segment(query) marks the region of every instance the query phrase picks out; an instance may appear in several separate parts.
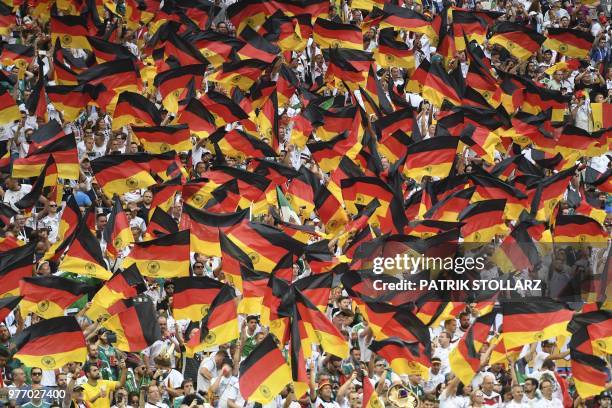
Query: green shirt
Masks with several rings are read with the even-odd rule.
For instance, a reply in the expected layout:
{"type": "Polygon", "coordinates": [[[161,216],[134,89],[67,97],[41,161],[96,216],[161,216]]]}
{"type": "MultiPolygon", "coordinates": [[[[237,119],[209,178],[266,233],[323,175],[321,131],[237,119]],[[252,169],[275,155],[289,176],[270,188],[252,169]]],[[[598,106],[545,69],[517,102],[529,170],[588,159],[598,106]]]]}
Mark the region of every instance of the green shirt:
{"type": "Polygon", "coordinates": [[[51,407],[51,404],[46,402],[41,401],[40,405],[36,405],[31,401],[20,406],[23,408],[47,408],[51,407]]]}

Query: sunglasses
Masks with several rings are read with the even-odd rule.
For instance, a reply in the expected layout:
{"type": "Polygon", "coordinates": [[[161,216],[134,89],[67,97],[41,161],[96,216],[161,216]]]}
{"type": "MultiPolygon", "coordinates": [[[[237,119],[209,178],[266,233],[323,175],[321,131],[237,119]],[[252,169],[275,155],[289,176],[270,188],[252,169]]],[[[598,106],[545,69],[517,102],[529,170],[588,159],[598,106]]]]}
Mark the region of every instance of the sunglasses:
{"type": "Polygon", "coordinates": [[[42,372],[32,372],[31,375],[34,376],[42,376],[42,372]]]}

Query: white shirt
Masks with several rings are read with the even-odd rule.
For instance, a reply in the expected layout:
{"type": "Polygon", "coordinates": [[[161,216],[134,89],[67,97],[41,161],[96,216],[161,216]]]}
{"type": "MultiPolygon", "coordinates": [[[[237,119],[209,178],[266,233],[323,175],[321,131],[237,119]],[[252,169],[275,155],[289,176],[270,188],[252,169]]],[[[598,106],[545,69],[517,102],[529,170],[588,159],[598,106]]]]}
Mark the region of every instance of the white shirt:
{"type": "Polygon", "coordinates": [[[436,357],[440,358],[441,362],[441,373],[445,374],[449,372],[450,372],[450,367],[449,356],[451,349],[450,345],[448,348],[437,347],[434,352],[432,357],[436,357]]]}
{"type": "Polygon", "coordinates": [[[32,186],[28,184],[21,184],[19,191],[7,190],[6,189],[3,201],[17,211],[20,210],[13,205],[23,198],[27,194],[32,190],[32,186]]]}
{"type": "Polygon", "coordinates": [[[218,375],[218,370],[216,366],[214,358],[214,354],[211,354],[211,356],[203,360],[200,365],[198,369],[197,382],[197,390],[199,391],[206,392],[210,389],[211,381],[202,376],[200,372],[202,368],[206,368],[210,373],[212,379],[218,375]]]}
{"type": "Polygon", "coordinates": [[[162,402],[159,402],[155,404],[152,404],[147,402],[145,405],[145,408],[169,408],[168,405],[162,402]]]}
{"type": "MultiPolygon", "coordinates": [[[[236,402],[241,398],[239,391],[238,384],[238,378],[234,376],[227,377],[223,376],[220,381],[219,386],[216,393],[219,398],[217,408],[227,408],[229,399],[236,402]]],[[[211,380],[213,383],[217,381],[217,378],[214,378],[211,380]]]]}
{"type": "Polygon", "coordinates": [[[439,408],[467,408],[469,400],[467,397],[453,395],[449,397],[446,396],[446,393],[441,393],[439,400],[440,401],[439,408]]]}

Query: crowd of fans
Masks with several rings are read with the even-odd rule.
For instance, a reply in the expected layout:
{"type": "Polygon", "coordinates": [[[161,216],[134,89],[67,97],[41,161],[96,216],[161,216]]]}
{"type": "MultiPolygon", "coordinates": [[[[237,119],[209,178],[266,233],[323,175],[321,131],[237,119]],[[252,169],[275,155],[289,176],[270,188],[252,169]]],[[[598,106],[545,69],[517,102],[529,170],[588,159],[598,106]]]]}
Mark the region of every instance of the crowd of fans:
{"type": "MultiPolygon", "coordinates": [[[[34,407],[178,407],[207,406],[219,408],[256,407],[241,396],[238,381],[239,364],[267,334],[267,328],[260,325],[258,315],[240,315],[241,335],[238,341],[188,358],[184,352],[189,321],[174,320],[172,309],[173,281],[148,278],[146,295],[156,304],[162,339],[140,353],[123,353],[113,345],[112,334],[86,318],[87,299],[78,302],[68,312],[76,314],[88,339],[88,361],[69,364],[57,371],[25,366],[12,357],[15,352],[13,336],[41,318],[33,314],[24,316],[16,309],[0,326],[0,406],[34,407]]],[[[526,346],[521,353],[490,365],[492,348],[485,346],[480,350],[481,368],[471,384],[462,384],[450,369],[449,354],[479,314],[469,303],[459,316],[431,329],[433,350],[429,378],[396,374],[387,362],[368,349],[374,333],[342,287],[334,287],[326,313],[335,326],[347,336],[351,354],[344,359],[316,351],[307,365],[311,385],[307,396],[296,396],[290,385],[268,406],[278,408],[312,407],[317,408],[362,407],[363,381],[371,381],[383,406],[405,407],[410,396],[416,396],[420,408],[515,407],[549,408],[610,407],[612,402],[608,392],[586,402],[575,393],[566,344],[550,340],[526,346]]],[[[549,27],[568,27],[592,33],[595,39],[588,57],[577,68],[549,69],[566,58],[545,47],[526,61],[519,61],[490,43],[481,44],[493,67],[542,83],[546,88],[573,95],[565,120],[587,131],[594,131],[591,103],[612,103],[612,31],[609,4],[579,0],[453,0],[448,4],[442,0],[403,1],[404,6],[432,17],[446,10],[446,6],[503,12],[502,19],[529,25],[544,34],[549,27]]],[[[61,122],[66,132],[75,134],[80,165],[80,180],[65,181],[63,203],[42,197],[32,214],[18,213],[0,232],[21,242],[36,242],[35,277],[65,273],[43,259],[45,252],[57,241],[62,209],[71,194],[84,212],[92,203],[96,206],[95,229],[103,249],[102,232],[113,204],[94,179],[90,162],[98,157],[143,151],[127,127],[112,132],[112,117],[97,107],[86,106],[77,120],[68,123],[50,102],[47,119],[61,122]]],[[[2,66],[9,81],[0,83],[17,100],[23,119],[1,129],[0,140],[9,140],[10,155],[14,160],[28,155],[32,134],[44,121],[30,114],[24,106],[41,71],[52,82],[54,66],[49,26],[31,14],[32,8],[19,7],[18,22],[2,40],[13,43],[34,45],[40,59],[34,61],[20,78],[17,66],[2,66]]],[[[296,168],[307,164],[323,181],[328,177],[310,157],[307,148],[299,148],[289,143],[293,119],[301,107],[296,94],[280,112],[280,160],[296,168]]],[[[328,66],[322,51],[311,38],[305,50],[293,53],[291,61],[285,61],[306,87],[323,80],[328,66]]],[[[130,192],[121,197],[135,241],[142,241],[147,228],[153,192],[146,190],[130,192]]],[[[205,175],[216,157],[196,135],[191,152],[179,153],[192,179],[205,175]]],[[[418,110],[418,126],[424,138],[435,136],[437,108],[416,93],[404,93],[407,102],[418,110]]],[[[552,266],[559,274],[560,286],[569,285],[586,265],[578,262],[582,254],[557,254],[542,270],[552,266]]],[[[1,174],[0,199],[11,207],[32,189],[32,180],[20,180],[1,174]]],[[[425,34],[404,33],[404,42],[414,51],[417,63],[441,59],[425,34]]],[[[224,280],[219,259],[193,253],[191,264],[193,275],[224,280]]],[[[367,12],[351,8],[351,2],[330,3],[329,20],[360,25],[367,12]]],[[[138,58],[143,60],[146,29],[132,30],[121,27],[118,40],[138,58]]],[[[384,90],[390,81],[400,90],[406,85],[408,72],[400,67],[379,72],[384,90]]],[[[221,8],[211,29],[235,36],[235,27],[225,19],[225,10],[232,1],[216,1],[221,8]]],[[[561,202],[565,213],[571,213],[580,203],[579,177],[561,202]]],[[[600,209],[607,210],[606,227],[610,228],[612,220],[612,195],[600,194],[600,209]]],[[[375,25],[364,36],[364,50],[376,49],[378,32],[375,25]]],[[[588,165],[604,173],[612,162],[605,156],[588,159],[588,165]]],[[[466,172],[483,162],[467,154],[458,165],[466,172]]],[[[183,207],[179,196],[168,212],[178,223],[183,207]]],[[[465,77],[468,63],[464,52],[458,53],[452,64],[460,64],[465,77]]],[[[314,216],[304,222],[325,233],[324,225],[314,216]]],[[[488,263],[481,274],[496,274],[496,266],[488,263]]],[[[202,91],[214,88],[227,92],[220,86],[204,81],[202,91]]],[[[69,49],[75,58],[87,56],[84,50],[69,49]]],[[[230,166],[246,168],[245,163],[227,159],[230,166]]],[[[308,274],[308,265],[301,262],[298,275],[308,274]]],[[[161,107],[160,99],[153,93],[146,95],[161,107]]],[[[344,91],[334,89],[327,92],[342,98],[344,91]]],[[[265,73],[275,79],[278,65],[265,73]]],[[[120,18],[107,12],[108,24],[120,18]]],[[[497,151],[496,160],[504,159],[504,153],[497,151]]],[[[388,168],[389,162],[383,157],[383,167],[388,168]]],[[[167,114],[164,124],[173,118],[167,114]]]]}

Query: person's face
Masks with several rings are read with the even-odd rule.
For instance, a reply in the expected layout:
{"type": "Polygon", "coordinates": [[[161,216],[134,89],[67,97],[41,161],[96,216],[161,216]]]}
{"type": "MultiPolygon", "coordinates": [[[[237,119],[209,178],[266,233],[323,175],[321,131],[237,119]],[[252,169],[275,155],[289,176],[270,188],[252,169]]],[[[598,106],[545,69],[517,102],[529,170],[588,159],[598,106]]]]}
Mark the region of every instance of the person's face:
{"type": "Polygon", "coordinates": [[[444,332],[440,334],[438,339],[439,341],[440,346],[444,347],[448,347],[448,346],[450,343],[450,339],[447,333],[445,332],[444,332]]]}
{"type": "Polygon", "coordinates": [[[194,274],[197,276],[203,276],[204,272],[204,265],[200,262],[198,262],[194,264],[194,274]]]}
{"type": "Polygon", "coordinates": [[[549,399],[552,394],[552,385],[550,382],[546,381],[545,381],[540,385],[540,389],[543,395],[549,399]]]}
{"type": "Polygon", "coordinates": [[[460,325],[462,329],[467,329],[470,325],[470,317],[467,315],[462,315],[460,319],[460,325]]]}
{"type": "Polygon", "coordinates": [[[153,198],[153,194],[150,192],[148,191],[143,194],[143,201],[145,204],[149,204],[151,203],[153,198]]]}
{"type": "Polygon", "coordinates": [[[525,392],[530,393],[534,391],[534,383],[530,380],[526,380],[524,386],[525,384],[525,392]]]}
{"type": "Polygon", "coordinates": [[[67,384],[67,379],[65,374],[59,374],[56,381],[57,382],[57,386],[60,388],[65,388],[67,384]]]}
{"type": "Polygon", "coordinates": [[[320,389],[320,393],[321,395],[324,399],[328,399],[332,397],[332,387],[329,385],[325,385],[320,389]]]}
{"type": "Polygon", "coordinates": [[[20,384],[25,382],[26,378],[25,373],[23,369],[15,369],[13,373],[13,380],[18,383],[20,384]]]}
{"type": "Polygon", "coordinates": [[[95,366],[92,366],[89,371],[88,374],[88,378],[91,379],[96,380],[101,378],[99,368],[95,366]]]}
{"type": "Polygon", "coordinates": [[[435,406],[434,402],[427,400],[428,401],[424,401],[423,406],[425,408],[434,408],[435,406]]]}
{"type": "Polygon", "coordinates": [[[441,362],[436,361],[432,363],[431,370],[433,374],[436,374],[440,372],[441,366],[441,362]]]}
{"type": "Polygon", "coordinates": [[[98,357],[98,346],[95,344],[93,344],[89,346],[89,358],[92,359],[97,359],[98,357]]]}
{"type": "Polygon", "coordinates": [[[34,369],[31,371],[31,375],[32,383],[35,384],[40,384],[42,380],[42,370],[38,369],[34,369]]]}
{"type": "Polygon", "coordinates": [[[194,394],[194,387],[192,382],[188,382],[184,384],[183,389],[184,395],[194,394]]]}
{"type": "Polygon", "coordinates": [[[22,215],[19,215],[15,216],[15,221],[17,225],[19,228],[23,228],[25,225],[26,220],[24,216],[22,215]]]}
{"type": "Polygon", "coordinates": [[[354,361],[360,361],[361,359],[361,351],[358,349],[356,349],[352,351],[351,356],[352,357],[354,361]]]}
{"type": "Polygon", "coordinates": [[[217,26],[217,30],[219,33],[227,35],[229,32],[227,25],[224,23],[219,23],[217,26]]]}
{"type": "Polygon", "coordinates": [[[10,333],[7,327],[3,325],[4,326],[0,326],[0,340],[4,342],[7,341],[10,337],[10,333]]]}
{"type": "Polygon", "coordinates": [[[151,402],[156,403],[160,401],[161,397],[158,386],[149,386],[147,394],[148,394],[148,402],[151,402]]]}
{"type": "Polygon", "coordinates": [[[159,325],[162,332],[163,333],[168,330],[167,323],[167,319],[163,317],[160,317],[158,320],[159,325]]]}
{"type": "Polygon", "coordinates": [[[603,397],[600,401],[600,407],[605,408],[609,408],[611,405],[612,407],[612,399],[609,397],[603,397]]]}
{"type": "Polygon", "coordinates": [[[484,394],[482,391],[478,390],[473,393],[473,399],[475,403],[477,403],[482,404],[484,401],[484,394]]]}
{"type": "Polygon", "coordinates": [[[257,328],[257,320],[254,319],[252,319],[247,322],[248,329],[251,333],[252,332],[257,328]]]}
{"type": "Polygon", "coordinates": [[[383,373],[386,366],[386,365],[384,362],[380,361],[375,364],[375,368],[374,370],[377,375],[381,375],[383,373]]]}
{"type": "Polygon", "coordinates": [[[354,392],[351,392],[349,396],[349,400],[350,408],[360,408],[361,406],[361,399],[358,393],[354,392]]]}
{"type": "Polygon", "coordinates": [[[106,216],[98,216],[97,219],[97,229],[99,230],[103,230],[107,223],[107,219],[106,216]]]}
{"type": "Polygon", "coordinates": [[[490,393],[493,389],[494,382],[492,378],[490,376],[486,376],[488,377],[485,377],[482,383],[482,388],[484,392],[490,393]]]}

